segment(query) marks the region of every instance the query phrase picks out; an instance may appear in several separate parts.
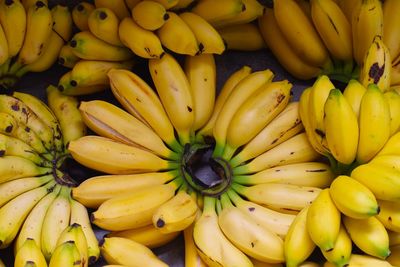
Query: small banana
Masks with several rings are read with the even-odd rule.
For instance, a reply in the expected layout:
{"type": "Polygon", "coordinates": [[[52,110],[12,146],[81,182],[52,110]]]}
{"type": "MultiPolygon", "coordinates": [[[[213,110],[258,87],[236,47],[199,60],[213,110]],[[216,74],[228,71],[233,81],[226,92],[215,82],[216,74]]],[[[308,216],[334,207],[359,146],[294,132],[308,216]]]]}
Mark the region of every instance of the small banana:
{"type": "Polygon", "coordinates": [[[331,263],[335,264],[335,266],[346,266],[348,263],[352,254],[352,241],[343,224],[341,224],[338,236],[337,237],[336,241],[332,250],[328,251],[326,251],[322,250],[322,253],[325,258],[331,263]]]}
{"type": "Polygon", "coordinates": [[[386,201],[382,200],[378,200],[379,208],[380,206],[380,211],[376,216],[377,219],[384,225],[386,229],[397,232],[400,232],[400,227],[399,206],[397,202],[386,201]]]}
{"type": "Polygon", "coordinates": [[[75,26],[81,31],[85,31],[89,30],[88,23],[88,18],[91,13],[95,8],[95,7],[92,3],[84,1],[82,1],[73,7],[72,12],[72,18],[75,26]]]}
{"type": "Polygon", "coordinates": [[[226,49],[230,50],[247,51],[257,51],[265,48],[266,46],[265,42],[261,33],[258,26],[251,23],[244,23],[246,24],[232,25],[226,26],[218,28],[218,32],[225,43],[226,49]]]}
{"type": "Polygon", "coordinates": [[[132,8],[132,17],[135,22],[141,27],[146,30],[154,31],[162,27],[167,20],[169,19],[169,15],[168,15],[165,7],[160,3],[156,1],[149,1],[145,0],[140,2],[132,8]]]}
{"type": "Polygon", "coordinates": [[[213,26],[220,22],[230,19],[234,19],[237,16],[246,9],[245,8],[242,0],[223,0],[216,2],[212,0],[201,0],[203,1],[198,1],[190,11],[200,16],[210,23],[213,26]]]}
{"type": "Polygon", "coordinates": [[[43,267],[47,266],[47,264],[46,260],[37,244],[34,239],[27,238],[22,245],[15,255],[14,264],[15,267],[25,267],[28,262],[32,262],[38,267],[43,267]]]}
{"type": "Polygon", "coordinates": [[[352,23],[352,19],[353,11],[357,9],[359,5],[361,5],[362,0],[335,0],[345,15],[350,24],[352,23]]]}
{"type": "Polygon", "coordinates": [[[400,32],[398,26],[400,22],[399,17],[395,15],[400,11],[400,4],[396,1],[390,0],[384,2],[382,6],[383,11],[383,22],[385,26],[383,28],[383,42],[389,51],[391,56],[392,60],[396,59],[400,54],[400,46],[399,42],[400,38],[400,32]]]}
{"type": "Polygon", "coordinates": [[[363,96],[366,91],[366,88],[358,81],[354,79],[351,79],[348,83],[343,92],[343,95],[352,108],[357,118],[359,118],[359,114],[361,101],[363,96]]]}
{"type": "Polygon", "coordinates": [[[398,150],[398,149],[400,146],[400,133],[396,133],[390,137],[383,147],[378,153],[377,156],[388,155],[399,155],[398,150]]]}
{"type": "MultiPolygon", "coordinates": [[[[194,242],[193,235],[194,223],[191,225],[183,231],[184,238],[185,256],[185,266],[190,267],[205,267],[207,266],[201,258],[198,252],[197,251],[196,246],[194,242]]],[[[199,210],[199,214],[200,216],[200,212],[199,210]]]]}
{"type": "Polygon", "coordinates": [[[71,69],[80,59],[80,58],[76,56],[73,52],[73,49],[68,44],[64,44],[66,45],[63,45],[59,52],[58,63],[59,64],[63,66],[71,69]]]}
{"type": "Polygon", "coordinates": [[[228,26],[232,26],[234,25],[236,26],[249,23],[254,21],[263,14],[264,8],[264,6],[256,0],[242,0],[243,5],[242,12],[233,17],[228,18],[219,20],[212,25],[216,27],[216,28],[220,28],[228,26]]]}
{"type": "Polygon", "coordinates": [[[88,25],[90,32],[98,38],[112,45],[119,46],[124,46],[121,42],[118,34],[118,30],[120,21],[116,14],[110,9],[106,8],[97,8],[91,12],[88,18],[88,25]]]}
{"type": "Polygon", "coordinates": [[[79,266],[86,267],[88,266],[88,247],[86,238],[81,226],[82,225],[76,224],[78,223],[73,223],[64,229],[61,233],[57,241],[57,247],[68,241],[74,241],[75,244],[80,256],[80,262],[81,262],[79,266]]]}
{"type": "Polygon", "coordinates": [[[123,0],[116,0],[109,2],[111,1],[105,0],[94,0],[94,4],[96,8],[108,8],[114,12],[118,17],[121,20],[125,18],[130,16],[130,11],[125,3],[125,1],[123,0]]]}
{"type": "Polygon", "coordinates": [[[36,165],[31,161],[27,159],[22,158],[15,156],[4,156],[0,158],[0,183],[2,183],[13,180],[21,178],[29,177],[33,177],[47,174],[51,172],[51,167],[40,167],[36,165]]]}
{"type": "Polygon", "coordinates": [[[79,253],[79,251],[74,241],[67,241],[56,247],[52,256],[49,260],[49,267],[65,266],[72,267],[77,267],[82,266],[81,257],[79,253]]]}

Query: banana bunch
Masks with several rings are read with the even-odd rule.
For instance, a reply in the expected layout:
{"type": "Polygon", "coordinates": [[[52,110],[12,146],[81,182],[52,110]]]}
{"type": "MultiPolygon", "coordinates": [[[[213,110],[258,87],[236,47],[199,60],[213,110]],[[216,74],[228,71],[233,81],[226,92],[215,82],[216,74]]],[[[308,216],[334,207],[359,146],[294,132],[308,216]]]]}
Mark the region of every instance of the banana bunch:
{"type": "Polygon", "coordinates": [[[50,8],[47,1],[37,0],[39,1],[29,1],[29,4],[18,1],[2,1],[0,7],[0,85],[6,88],[11,88],[24,75],[29,72],[42,72],[48,69],[57,61],[59,53],[62,47],[71,37],[73,24],[71,13],[67,7],[62,5],[56,5],[50,8]]]}
{"type": "Polygon", "coordinates": [[[86,127],[83,122],[77,106],[77,99],[62,94],[53,86],[48,86],[47,91],[47,99],[48,105],[32,95],[17,91],[10,95],[0,95],[0,112],[1,116],[0,139],[0,248],[6,248],[12,245],[14,249],[15,258],[14,266],[48,266],[60,266],[61,262],[67,266],[75,266],[79,260],[79,266],[87,266],[98,259],[100,251],[96,237],[91,226],[88,213],[85,207],[71,197],[71,188],[77,184],[65,171],[65,161],[69,156],[67,149],[68,143],[86,134],[86,127]]]}

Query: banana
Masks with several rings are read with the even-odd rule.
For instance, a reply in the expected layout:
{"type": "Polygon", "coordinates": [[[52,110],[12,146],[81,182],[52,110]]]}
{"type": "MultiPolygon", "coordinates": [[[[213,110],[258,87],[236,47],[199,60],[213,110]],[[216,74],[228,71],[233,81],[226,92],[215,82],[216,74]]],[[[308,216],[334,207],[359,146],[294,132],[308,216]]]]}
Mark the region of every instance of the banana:
{"type": "Polygon", "coordinates": [[[107,230],[118,231],[139,228],[151,224],[153,214],[157,209],[161,205],[170,199],[174,196],[176,187],[172,184],[164,184],[143,188],[134,192],[134,194],[128,194],[115,197],[103,202],[97,210],[91,214],[91,221],[96,225],[107,230]]]}
{"type": "Polygon", "coordinates": [[[391,230],[396,232],[400,232],[400,224],[399,207],[398,203],[389,201],[379,200],[378,203],[379,203],[380,211],[376,216],[377,219],[384,225],[386,229],[391,230]]]}
{"type": "Polygon", "coordinates": [[[83,205],[71,198],[70,201],[71,212],[70,217],[70,224],[79,224],[81,227],[86,239],[87,244],[88,256],[88,265],[92,264],[98,260],[100,254],[100,250],[96,236],[92,228],[89,218],[88,211],[83,205]]]}
{"type": "Polygon", "coordinates": [[[267,151],[287,140],[303,130],[303,126],[299,114],[299,102],[291,102],[269,123],[252,139],[246,144],[242,148],[230,161],[230,165],[234,167],[267,151]]]}
{"type": "Polygon", "coordinates": [[[301,266],[299,264],[305,261],[311,254],[314,250],[316,246],[312,239],[310,237],[308,233],[307,224],[307,218],[309,206],[306,206],[298,213],[289,228],[286,236],[284,240],[284,252],[286,264],[287,267],[301,266]]]}
{"type": "Polygon", "coordinates": [[[234,89],[237,84],[251,73],[252,69],[248,66],[245,65],[231,74],[224,83],[216,99],[211,117],[209,119],[205,125],[197,132],[197,138],[208,136],[212,136],[213,129],[217,118],[223,106],[227,99],[234,89]]]}
{"type": "Polygon", "coordinates": [[[400,4],[396,1],[390,0],[384,2],[382,6],[383,18],[383,25],[384,23],[383,32],[383,37],[382,35],[383,42],[389,51],[392,59],[397,58],[400,54],[400,46],[399,42],[400,38],[400,31],[398,27],[400,21],[397,15],[400,10],[400,4]]]}
{"type": "Polygon", "coordinates": [[[116,14],[110,9],[106,8],[97,8],[92,11],[88,18],[88,25],[90,32],[98,38],[112,45],[119,46],[123,46],[119,38],[118,31],[120,21],[116,14]]]}
{"type": "Polygon", "coordinates": [[[194,33],[191,29],[180,16],[172,12],[165,13],[169,16],[168,20],[158,29],[156,33],[160,40],[162,45],[175,53],[193,56],[200,53],[199,45],[194,33]]]}
{"type": "Polygon", "coordinates": [[[109,264],[124,264],[128,266],[137,267],[143,266],[166,267],[168,266],[155,255],[150,249],[143,245],[137,242],[125,238],[117,237],[107,237],[102,241],[101,248],[101,254],[109,264]]]}
{"type": "Polygon", "coordinates": [[[47,266],[47,263],[40,249],[37,245],[34,239],[27,238],[22,245],[15,255],[14,264],[15,267],[25,267],[28,262],[32,262],[38,267],[43,267],[47,266]]]}
{"type": "Polygon", "coordinates": [[[212,25],[216,27],[217,28],[221,28],[223,27],[236,25],[237,26],[242,24],[246,24],[256,20],[256,19],[262,15],[264,10],[264,6],[256,0],[242,0],[243,5],[242,12],[233,17],[217,21],[212,25]]]}
{"type": "Polygon", "coordinates": [[[2,26],[0,24],[0,64],[4,64],[4,68],[6,68],[7,70],[9,63],[9,50],[7,41],[6,37],[5,32],[2,26]]]}
{"type": "Polygon", "coordinates": [[[55,185],[55,182],[50,182],[45,185],[29,191],[22,194],[13,199],[6,204],[0,208],[0,247],[4,248],[9,246],[15,238],[18,233],[21,226],[28,215],[34,206],[47,194],[52,190],[55,185]]]}
{"type": "Polygon", "coordinates": [[[387,259],[385,260],[391,264],[395,266],[398,266],[400,263],[400,246],[393,246],[389,249],[391,249],[391,253],[387,259]]]}
{"type": "Polygon", "coordinates": [[[341,223],[341,216],[340,212],[336,207],[330,195],[330,189],[326,188],[328,189],[323,189],[311,204],[308,210],[307,217],[307,227],[310,237],[319,248],[323,251],[329,251],[334,248],[335,243],[338,236],[341,223]],[[323,219],[324,223],[321,223],[323,219]]]}
{"type": "Polygon", "coordinates": [[[137,4],[143,0],[126,0],[124,1],[127,6],[129,9],[130,10],[132,10],[136,4],[137,4]]]}
{"type": "Polygon", "coordinates": [[[289,164],[306,162],[313,161],[319,158],[319,154],[313,149],[309,142],[305,133],[301,133],[296,135],[275,147],[258,156],[248,163],[238,166],[233,169],[233,175],[250,174],[255,173],[272,167],[281,166],[289,164]]]}
{"type": "Polygon", "coordinates": [[[358,81],[354,79],[351,79],[346,86],[343,92],[343,95],[352,108],[357,118],[359,118],[359,115],[361,100],[366,91],[366,88],[358,81]]]}
{"type": "Polygon", "coordinates": [[[50,175],[46,175],[38,177],[30,177],[18,179],[7,182],[0,184],[0,207],[2,206],[12,199],[25,192],[32,190],[41,186],[52,180],[53,177],[51,173],[50,175]]]}
{"type": "MultiPolygon", "coordinates": [[[[379,259],[378,258],[363,254],[352,254],[346,266],[351,267],[359,267],[363,266],[368,267],[393,267],[388,261],[379,259]]],[[[330,267],[335,265],[329,265],[325,263],[323,267],[330,267]]]]}
{"type": "Polygon", "coordinates": [[[334,179],[330,187],[330,195],[338,210],[345,215],[355,219],[365,219],[371,216],[377,215],[380,211],[380,206],[377,201],[373,193],[365,186],[363,184],[352,178],[347,176],[341,175],[334,179]]]}
{"type": "Polygon", "coordinates": [[[353,11],[357,9],[359,5],[361,5],[362,0],[335,0],[345,15],[350,24],[352,23],[352,19],[353,11]]]}
{"type": "Polygon", "coordinates": [[[90,135],[71,141],[68,146],[68,150],[74,159],[83,165],[96,170],[110,174],[129,174],[143,172],[147,172],[171,169],[177,167],[177,163],[165,160],[146,150],[137,147],[124,144],[108,138],[97,136],[91,136],[90,135]]]}
{"type": "Polygon", "coordinates": [[[398,152],[398,148],[400,147],[400,133],[395,133],[394,135],[389,138],[389,139],[385,144],[382,149],[378,152],[377,156],[388,155],[400,155],[398,152]]]}
{"type": "Polygon", "coordinates": [[[391,136],[399,131],[400,127],[400,122],[398,114],[400,113],[400,108],[399,110],[400,104],[400,96],[396,91],[392,90],[384,93],[384,97],[387,103],[389,104],[390,114],[391,119],[390,120],[390,136],[391,136]]]}
{"type": "Polygon", "coordinates": [[[218,223],[225,236],[237,247],[242,251],[253,258],[270,263],[279,263],[284,261],[283,244],[283,240],[275,233],[265,226],[259,224],[250,216],[243,212],[238,208],[232,205],[227,194],[222,194],[221,199],[223,209],[218,215],[218,223]]]}
{"type": "Polygon", "coordinates": [[[187,24],[195,36],[198,43],[199,48],[199,52],[205,54],[216,54],[220,55],[224,52],[226,48],[223,40],[221,36],[215,28],[202,17],[192,12],[186,12],[179,14],[180,18],[187,24]]]}
{"type": "Polygon", "coordinates": [[[304,13],[299,6],[294,0],[285,0],[283,1],[274,1],[274,5],[273,12],[280,29],[292,48],[298,56],[304,59],[309,64],[320,67],[324,67],[330,61],[329,54],[311,21],[304,13]],[[289,16],[286,14],[292,14],[289,16]]]}
{"type": "Polygon", "coordinates": [[[69,44],[73,49],[74,54],[82,59],[91,60],[117,61],[123,61],[131,59],[134,56],[128,48],[112,45],[98,38],[89,31],[83,31],[75,34],[70,41],[69,44]]]}
{"type": "Polygon", "coordinates": [[[345,229],[343,224],[341,224],[341,225],[338,236],[334,245],[333,249],[329,251],[326,251],[322,250],[322,253],[325,258],[326,259],[331,263],[335,264],[335,266],[346,266],[348,263],[352,253],[352,242],[348,234],[345,229]]]}
{"type": "Polygon", "coordinates": [[[292,48],[290,44],[286,39],[281,30],[275,18],[273,9],[269,8],[265,8],[264,15],[260,16],[258,20],[258,26],[261,34],[267,46],[272,52],[277,59],[280,64],[292,75],[299,79],[303,80],[307,80],[318,76],[322,71],[319,67],[310,64],[304,61],[302,57],[296,54],[296,53],[292,48]]]}
{"type": "Polygon", "coordinates": [[[252,23],[244,23],[246,24],[232,25],[226,26],[218,28],[218,32],[225,43],[226,49],[230,50],[249,51],[257,51],[265,48],[266,46],[265,42],[258,27],[252,23]]]}
{"type": "Polygon", "coordinates": [[[374,157],[371,161],[371,163],[381,165],[388,167],[389,167],[395,170],[400,171],[400,157],[397,155],[381,155],[374,157]]]}
{"type": "Polygon", "coordinates": [[[253,185],[267,183],[284,183],[302,186],[310,186],[314,187],[325,188],[329,186],[335,178],[331,170],[329,165],[319,162],[307,162],[303,163],[290,164],[271,168],[249,175],[238,175],[233,177],[234,182],[244,185],[253,185]]]}
{"type": "Polygon", "coordinates": [[[386,102],[382,92],[376,84],[370,84],[367,89],[362,99],[360,104],[359,127],[360,134],[359,135],[359,141],[356,160],[360,163],[365,163],[372,159],[382,148],[390,137],[390,109],[388,103],[386,102]]]}
{"type": "Polygon", "coordinates": [[[311,2],[310,0],[312,20],[315,27],[329,52],[333,58],[346,62],[353,62],[352,34],[351,25],[344,13],[339,6],[334,0],[312,0],[311,2]]]}
{"type": "Polygon", "coordinates": [[[199,129],[204,125],[205,125],[211,116],[213,109],[215,100],[216,88],[216,65],[214,57],[212,54],[202,54],[197,56],[186,56],[185,61],[184,70],[188,80],[193,103],[194,119],[192,130],[195,131],[199,129]]]}
{"type": "Polygon", "coordinates": [[[146,58],[161,58],[165,53],[160,40],[158,36],[153,32],[142,28],[135,23],[133,19],[128,17],[128,18],[123,19],[119,25],[118,31],[121,42],[127,47],[135,54],[141,57],[146,58]]]}
{"type": "Polygon", "coordinates": [[[1,267],[5,267],[5,266],[4,262],[0,259],[0,265],[1,267]]]}
{"type": "Polygon", "coordinates": [[[152,221],[154,226],[159,229],[163,233],[167,234],[169,233],[182,231],[194,222],[198,209],[197,203],[193,197],[184,190],[182,188],[175,196],[158,207],[155,211],[152,216],[152,221]]]}
{"type": "Polygon", "coordinates": [[[275,74],[270,69],[265,69],[251,73],[245,77],[239,82],[237,84],[227,98],[220,111],[217,117],[214,125],[213,134],[216,143],[214,151],[214,156],[222,156],[225,147],[228,128],[231,121],[235,113],[252,93],[256,92],[260,88],[266,84],[271,82],[275,74]]]}
{"type": "Polygon", "coordinates": [[[67,242],[63,243],[56,248],[55,249],[53,254],[50,260],[49,261],[49,267],[66,266],[70,267],[74,267],[83,266],[81,262],[81,257],[79,253],[79,251],[74,241],[65,241],[67,242]]]}
{"type": "Polygon", "coordinates": [[[215,198],[205,196],[204,201],[204,207],[203,212],[199,218],[195,223],[193,231],[193,238],[198,252],[202,260],[209,266],[232,266],[251,267],[253,265],[249,258],[226,238],[218,223],[218,216],[215,210],[215,198]],[[208,242],[212,238],[215,242],[208,242]]]}
{"type": "Polygon", "coordinates": [[[73,49],[68,44],[64,44],[66,45],[63,45],[59,52],[58,63],[59,64],[65,67],[72,69],[75,64],[81,59],[73,53],[73,49]]]}
{"type": "Polygon", "coordinates": [[[358,119],[352,108],[339,89],[332,89],[330,92],[324,106],[324,123],[326,139],[330,152],[335,159],[341,163],[348,165],[352,163],[356,158],[359,138],[359,132],[358,119]]]}
{"type": "Polygon", "coordinates": [[[177,231],[177,232],[164,233],[159,229],[152,224],[146,226],[134,229],[131,229],[123,231],[112,232],[106,236],[109,237],[119,237],[129,239],[139,243],[151,249],[160,247],[170,242],[176,238],[181,232],[177,231]]]}
{"type": "Polygon", "coordinates": [[[107,0],[94,0],[94,5],[95,3],[96,8],[108,8],[114,12],[118,17],[121,20],[125,18],[130,16],[130,11],[126,5],[124,0],[119,0],[111,1],[111,2],[107,0]]]}
{"type": "Polygon", "coordinates": [[[174,149],[174,151],[178,151],[182,150],[181,146],[175,138],[174,133],[174,129],[169,119],[159,98],[152,88],[143,80],[135,74],[126,70],[110,70],[108,73],[110,80],[111,89],[114,95],[126,110],[143,122],[148,125],[166,142],[168,146],[174,149]]]}
{"type": "MultiPolygon", "coordinates": [[[[391,72],[390,77],[391,75],[391,85],[398,86],[400,82],[400,56],[399,59],[397,59],[395,63],[392,64],[391,72]]],[[[393,90],[393,88],[389,89],[392,90],[393,90]]]]}
{"type": "MultiPolygon", "coordinates": [[[[207,266],[201,258],[196,248],[193,237],[194,223],[193,224],[186,228],[183,232],[184,238],[185,258],[185,266],[190,267],[205,267],[207,266]]],[[[200,216],[200,209],[199,211],[198,210],[200,216]]]]}
{"type": "Polygon", "coordinates": [[[247,198],[248,200],[275,210],[288,210],[299,211],[314,201],[321,191],[321,188],[313,187],[300,186],[278,183],[267,183],[250,186],[248,187],[233,183],[232,188],[241,195],[247,198]]]}
{"type": "MultiPolygon", "coordinates": [[[[5,1],[0,4],[0,22],[6,38],[8,46],[7,45],[8,55],[10,58],[16,56],[19,52],[23,45],[24,40],[26,31],[26,11],[23,5],[20,1],[5,1]]],[[[3,45],[0,46],[4,49],[3,45]]]]}
{"type": "Polygon", "coordinates": [[[68,145],[70,141],[77,139],[82,136],[86,135],[86,127],[83,121],[80,113],[78,109],[78,101],[75,97],[63,95],[56,87],[49,85],[46,90],[47,94],[48,105],[53,112],[59,123],[59,124],[63,138],[64,148],[68,145]]]}
{"type": "Polygon", "coordinates": [[[31,211],[25,220],[16,239],[14,243],[14,254],[16,254],[22,246],[27,239],[33,239],[38,247],[41,248],[41,234],[43,221],[46,213],[49,207],[59,193],[61,188],[60,186],[56,186],[53,191],[48,194],[39,201],[31,211]]]}
{"type": "Polygon", "coordinates": [[[145,0],[141,1],[132,8],[132,17],[135,22],[141,27],[146,30],[154,31],[162,27],[169,17],[165,8],[162,4],[156,1],[149,1],[145,0]]]}
{"type": "Polygon", "coordinates": [[[278,235],[284,239],[287,234],[290,226],[295,218],[295,215],[281,213],[257,204],[251,201],[247,201],[242,198],[233,190],[228,190],[229,197],[237,208],[251,217],[256,222],[260,225],[262,225],[278,235]]]}
{"type": "Polygon", "coordinates": [[[158,94],[172,124],[177,132],[182,145],[189,143],[193,124],[194,123],[195,113],[193,102],[193,97],[191,93],[190,85],[184,71],[175,58],[169,54],[165,54],[161,59],[149,59],[149,70],[158,94]]]}
{"type": "Polygon", "coordinates": [[[88,18],[91,13],[95,8],[95,7],[92,3],[84,1],[83,1],[74,6],[72,10],[72,18],[75,26],[81,31],[85,31],[89,30],[88,23],[88,18]]]}
{"type": "Polygon", "coordinates": [[[355,8],[352,14],[352,18],[351,25],[352,23],[353,51],[353,56],[358,65],[361,66],[365,56],[374,39],[376,35],[382,36],[383,32],[383,16],[382,5],[379,0],[366,0],[359,3],[355,8]]]}
{"type": "Polygon", "coordinates": [[[360,73],[360,81],[366,88],[371,82],[377,85],[381,91],[385,92],[385,91],[389,90],[391,83],[391,76],[392,70],[391,57],[389,51],[383,42],[381,35],[376,35],[373,39],[371,45],[366,52],[365,56],[363,60],[363,64],[360,73]]]}
{"type": "Polygon", "coordinates": [[[230,19],[236,18],[240,13],[244,11],[245,7],[242,0],[223,0],[218,2],[211,0],[200,0],[202,1],[197,1],[191,11],[192,12],[200,16],[210,23],[213,26],[220,22],[230,19]]]}
{"type": "Polygon", "coordinates": [[[64,229],[62,233],[60,235],[58,240],[57,241],[57,247],[61,245],[65,242],[72,241],[74,241],[75,244],[80,256],[80,260],[81,264],[78,266],[87,267],[88,265],[88,250],[87,241],[84,233],[81,226],[77,223],[73,223],[64,229]]]}
{"type": "Polygon", "coordinates": [[[290,99],[290,92],[293,85],[286,80],[269,83],[263,86],[250,95],[232,117],[227,130],[227,142],[225,147],[223,156],[226,160],[230,159],[235,151],[241,146],[247,143],[252,139],[286,107],[290,99]]]}
{"type": "Polygon", "coordinates": [[[359,220],[344,216],[343,218],[343,222],[348,233],[354,244],[364,252],[370,255],[383,259],[390,255],[389,240],[387,232],[384,226],[377,218],[373,216],[366,219],[359,220]]]}
{"type": "Polygon", "coordinates": [[[32,162],[30,160],[15,156],[5,156],[0,158],[0,183],[2,183],[13,180],[21,178],[29,177],[33,177],[47,174],[51,172],[51,167],[40,167],[36,165],[32,162]]]}
{"type": "Polygon", "coordinates": [[[389,237],[389,245],[392,246],[396,246],[400,244],[400,233],[395,232],[393,231],[387,230],[389,237]]]}
{"type": "MultiPolygon", "coordinates": [[[[179,11],[187,9],[191,9],[189,8],[197,2],[194,0],[179,0],[177,4],[172,7],[171,10],[179,12],[179,11]]],[[[126,0],[128,1],[130,0],[126,0]]]]}

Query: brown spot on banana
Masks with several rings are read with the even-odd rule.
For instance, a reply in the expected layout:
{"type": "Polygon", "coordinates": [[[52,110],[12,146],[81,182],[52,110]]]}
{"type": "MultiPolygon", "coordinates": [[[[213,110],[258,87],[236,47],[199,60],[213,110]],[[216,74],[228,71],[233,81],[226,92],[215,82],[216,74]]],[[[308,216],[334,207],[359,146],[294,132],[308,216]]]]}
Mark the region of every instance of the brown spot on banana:
{"type": "Polygon", "coordinates": [[[381,68],[377,62],[376,62],[370,67],[368,75],[372,79],[375,84],[377,84],[384,73],[385,65],[385,63],[384,63],[381,68]]]}
{"type": "Polygon", "coordinates": [[[324,169],[319,169],[315,170],[306,170],[306,172],[325,172],[328,170],[324,169]]]}

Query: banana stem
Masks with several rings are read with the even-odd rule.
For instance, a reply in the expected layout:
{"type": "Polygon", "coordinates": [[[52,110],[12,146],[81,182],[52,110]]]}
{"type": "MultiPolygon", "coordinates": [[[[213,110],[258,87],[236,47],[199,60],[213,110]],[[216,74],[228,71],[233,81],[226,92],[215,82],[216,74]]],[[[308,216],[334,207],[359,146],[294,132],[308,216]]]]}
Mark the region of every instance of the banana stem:
{"type": "Polygon", "coordinates": [[[174,189],[177,190],[180,188],[183,183],[183,179],[179,176],[177,177],[171,181],[166,184],[173,186],[174,189]]]}
{"type": "Polygon", "coordinates": [[[168,161],[168,170],[175,170],[180,168],[181,167],[181,163],[176,161],[168,161]]]}
{"type": "Polygon", "coordinates": [[[220,214],[223,208],[222,207],[221,201],[218,199],[216,201],[216,211],[218,215],[220,214]]]}
{"type": "Polygon", "coordinates": [[[241,201],[242,203],[243,199],[235,192],[236,191],[231,189],[227,191],[227,193],[232,202],[236,205],[234,206],[238,206],[241,201]]]}
{"type": "Polygon", "coordinates": [[[222,205],[223,210],[224,209],[230,207],[234,206],[233,205],[227,193],[225,193],[220,196],[220,201],[222,205]]]}
{"type": "Polygon", "coordinates": [[[171,151],[168,157],[169,160],[180,162],[181,160],[182,154],[177,153],[173,151],[171,151]]]}
{"type": "Polygon", "coordinates": [[[216,158],[217,157],[222,157],[224,150],[225,144],[221,144],[217,142],[213,152],[212,157],[216,158]]]}
{"type": "Polygon", "coordinates": [[[223,152],[222,158],[223,158],[228,161],[231,159],[237,148],[235,148],[231,146],[228,144],[226,144],[226,145],[223,152]]]}
{"type": "Polygon", "coordinates": [[[245,194],[247,187],[236,183],[233,183],[231,186],[233,190],[235,190],[238,194],[242,195],[246,195],[245,194]]]}
{"type": "Polygon", "coordinates": [[[250,183],[251,177],[251,175],[236,175],[238,176],[233,176],[233,181],[236,183],[242,184],[243,185],[247,185],[252,183],[250,183]]]}
{"type": "Polygon", "coordinates": [[[183,147],[175,138],[174,140],[167,144],[171,149],[180,155],[183,153],[183,147]]]}
{"type": "Polygon", "coordinates": [[[210,215],[215,213],[216,202],[216,198],[207,196],[204,196],[203,210],[203,214],[206,215],[210,215]]]}
{"type": "Polygon", "coordinates": [[[181,131],[177,133],[179,134],[178,135],[180,144],[184,146],[186,144],[190,143],[190,135],[189,131],[181,131]]]}

